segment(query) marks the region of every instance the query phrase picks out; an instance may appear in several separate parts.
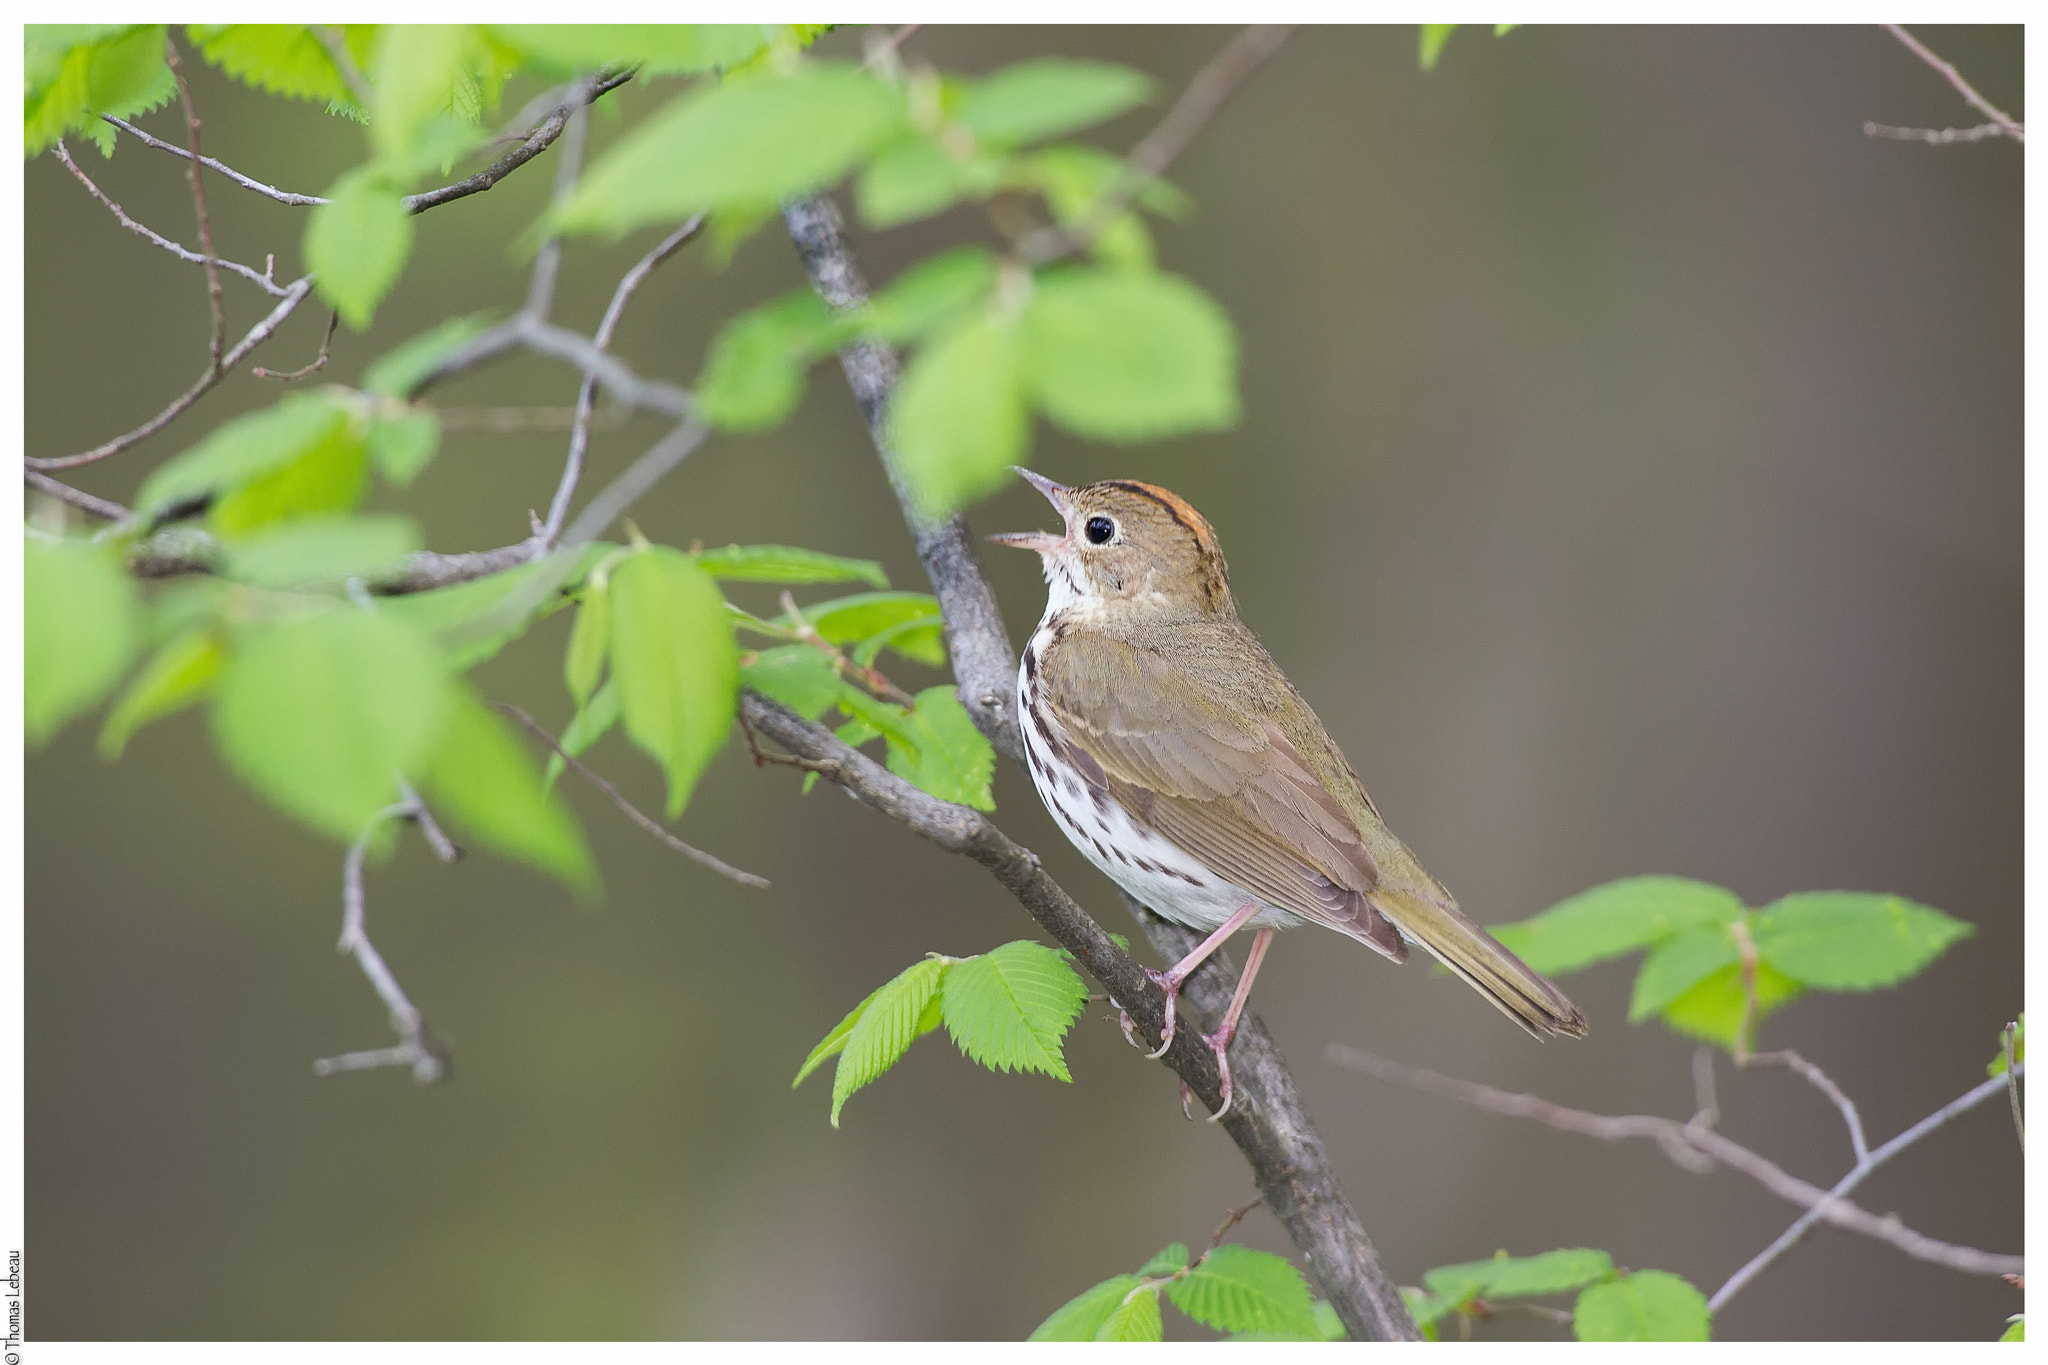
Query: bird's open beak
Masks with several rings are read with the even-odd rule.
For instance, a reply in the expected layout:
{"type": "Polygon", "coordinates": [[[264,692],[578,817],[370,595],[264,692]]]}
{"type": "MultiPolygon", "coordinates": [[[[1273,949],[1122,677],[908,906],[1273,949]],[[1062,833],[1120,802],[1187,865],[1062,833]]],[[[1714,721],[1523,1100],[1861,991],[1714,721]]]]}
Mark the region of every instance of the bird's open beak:
{"type": "MultiPolygon", "coordinates": [[[[1034,531],[991,535],[985,538],[994,543],[1046,553],[1065,548],[1070,542],[1070,534],[1057,536],[1046,532],[1034,531]]],[[[1016,467],[1016,472],[1048,499],[1064,518],[1069,510],[1069,488],[1022,467],[1016,467]]]]}

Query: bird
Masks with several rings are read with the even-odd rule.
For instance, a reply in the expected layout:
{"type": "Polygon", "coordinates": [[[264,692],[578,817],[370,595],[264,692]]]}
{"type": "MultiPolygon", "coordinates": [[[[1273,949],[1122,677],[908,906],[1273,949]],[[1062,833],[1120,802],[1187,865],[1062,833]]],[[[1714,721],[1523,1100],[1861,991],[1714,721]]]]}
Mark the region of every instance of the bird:
{"type": "Polygon", "coordinates": [[[1318,717],[1238,615],[1215,529],[1181,497],[1150,483],[1116,479],[1071,488],[1021,467],[1017,473],[1048,499],[1065,523],[1063,535],[1037,531],[989,536],[994,543],[1037,552],[1049,590],[1045,611],[1021,655],[1017,686],[1018,719],[1033,785],[1063,833],[1089,861],[1151,911],[1208,937],[1166,972],[1144,969],[1166,998],[1162,1056],[1175,1037],[1178,995],[1188,976],[1237,932],[1249,926],[1256,933],[1225,1019],[1205,1040],[1221,1072],[1220,1120],[1234,1104],[1227,1050],[1275,931],[1310,923],[1336,931],[1401,964],[1418,943],[1532,1036],[1587,1034],[1586,1017],[1560,991],[1472,921],[1390,828],[1318,717]]]}

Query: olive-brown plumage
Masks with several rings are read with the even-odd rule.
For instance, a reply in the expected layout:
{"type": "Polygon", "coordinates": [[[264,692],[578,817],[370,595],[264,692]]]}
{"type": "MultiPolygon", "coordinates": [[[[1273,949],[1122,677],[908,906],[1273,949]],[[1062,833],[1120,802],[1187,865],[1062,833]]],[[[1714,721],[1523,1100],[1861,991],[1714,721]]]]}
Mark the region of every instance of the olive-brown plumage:
{"type": "Polygon", "coordinates": [[[1584,1034],[1585,1018],[1563,995],[1461,913],[1452,897],[1390,830],[1315,713],[1237,616],[1221,551],[1209,523],[1177,496],[1151,485],[1117,480],[1069,489],[1024,472],[1066,518],[1066,535],[1029,533],[992,539],[1040,552],[1050,589],[1047,611],[1023,654],[1018,699],[1035,784],[1067,834],[1090,859],[1158,913],[1213,934],[1214,942],[1160,979],[1170,994],[1229,931],[1248,923],[1261,930],[1219,1048],[1220,1058],[1271,930],[1307,920],[1356,938],[1399,962],[1409,941],[1420,943],[1532,1034],[1584,1034]]]}

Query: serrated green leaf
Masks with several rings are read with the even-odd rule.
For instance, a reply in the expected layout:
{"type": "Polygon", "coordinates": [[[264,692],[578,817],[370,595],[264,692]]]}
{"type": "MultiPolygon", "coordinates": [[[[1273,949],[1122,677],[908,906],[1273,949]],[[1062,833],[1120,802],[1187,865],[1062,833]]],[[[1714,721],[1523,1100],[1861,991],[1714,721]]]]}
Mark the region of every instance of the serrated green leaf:
{"type": "MultiPolygon", "coordinates": [[[[1659,1016],[1664,1023],[1681,1034],[1733,1049],[1745,1006],[1740,965],[1731,965],[1711,974],[1667,1005],[1659,1016]]],[[[1757,969],[1756,985],[1758,1022],[1804,993],[1802,985],[1762,962],[1757,969]]]]}
{"type": "Polygon", "coordinates": [[[607,581],[596,577],[586,588],[580,602],[565,655],[565,683],[570,694],[580,709],[586,704],[599,683],[610,639],[610,595],[607,581]]]}
{"type": "MultiPolygon", "coordinates": [[[[213,26],[188,26],[204,57],[234,79],[269,94],[336,105],[353,105],[354,97],[327,47],[304,25],[240,24],[213,26]]],[[[374,45],[374,34],[351,34],[350,48],[365,59],[374,45]]],[[[347,26],[359,30],[371,26],[347,26]]]]}
{"type": "Polygon", "coordinates": [[[471,129],[483,102],[476,91],[464,89],[481,60],[476,30],[468,26],[443,24],[388,25],[379,36],[372,62],[371,142],[386,168],[399,177],[424,172],[466,150],[481,136],[471,129]]]}
{"type": "Polygon", "coordinates": [[[598,877],[579,825],[564,803],[544,789],[538,769],[512,729],[465,685],[458,685],[433,753],[424,766],[423,783],[433,810],[469,837],[501,854],[555,877],[585,898],[595,895],[598,877]]]}
{"type": "Polygon", "coordinates": [[[394,516],[328,516],[302,518],[271,526],[227,542],[224,574],[233,580],[273,589],[324,583],[339,583],[350,578],[371,579],[396,569],[408,555],[420,548],[420,532],[412,519],[394,516]]]}
{"type": "Polygon", "coordinates": [[[901,470],[922,508],[930,515],[941,516],[1004,485],[1011,466],[1023,458],[1030,435],[1024,395],[1025,349],[1017,323],[984,308],[958,319],[928,340],[909,363],[891,401],[886,422],[901,470]]]}
{"type": "Polygon", "coordinates": [[[351,843],[374,813],[397,799],[399,774],[413,769],[432,751],[446,710],[447,678],[440,658],[415,633],[389,617],[339,605],[320,614],[253,630],[237,647],[215,697],[211,716],[218,745],[229,766],[270,802],[317,831],[351,843]]]}
{"type": "Polygon", "coordinates": [[[958,109],[959,120],[981,140],[997,144],[1014,145],[1062,135],[1107,120],[1145,101],[1154,87],[1151,78],[1131,68],[1106,62],[1050,57],[1030,60],[1002,68],[974,84],[958,109]]]}
{"type": "Polygon", "coordinates": [[[761,52],[782,26],[750,25],[563,24],[559,25],[492,25],[490,31],[539,64],[563,75],[638,66],[642,77],[691,74],[736,66],[761,52]]]}
{"type": "Polygon", "coordinates": [[[161,25],[121,26],[24,25],[25,129],[28,155],[38,154],[71,129],[82,131],[109,157],[115,131],[101,120],[102,113],[130,119],[175,97],[176,85],[164,58],[165,28],[161,25]]]}
{"type": "Polygon", "coordinates": [[[858,176],[856,196],[861,221],[870,228],[883,229],[942,212],[965,194],[976,181],[930,134],[910,130],[880,149],[858,176]]]}
{"type": "MultiPolygon", "coordinates": [[[[2009,1027],[2013,1035],[2012,1046],[2012,1058],[2015,1063],[2025,1063],[2025,1015],[2023,1011],[2014,1024],[2009,1027]]],[[[2000,1048],[1987,1067],[1987,1076],[2005,1075],[2008,1069],[2005,1044],[2006,1029],[2000,1031],[2000,1048]]]]}
{"type": "Polygon", "coordinates": [[[1088,991],[1078,976],[1052,949],[1022,939],[954,964],[947,974],[941,999],[943,1022],[956,1045],[968,1058],[994,1071],[1038,1071],[1064,1081],[1072,1080],[1062,1054],[1062,1039],[1081,1010],[1088,991]]]}
{"type": "Polygon", "coordinates": [[[714,339],[695,387],[696,406],[707,422],[721,429],[738,432],[764,430],[780,423],[804,395],[807,369],[816,354],[828,349],[838,323],[829,308],[812,290],[792,292],[731,319],[714,339]]]}
{"type": "Polygon", "coordinates": [[[1156,1289],[1145,1287],[1129,1293],[1124,1300],[1112,1308],[1096,1331],[1092,1340],[1110,1342],[1157,1342],[1163,1340],[1163,1328],[1156,1289]]]}
{"type": "Polygon", "coordinates": [[[1635,979],[1628,1018],[1632,1023],[1653,1015],[1712,974],[1740,960],[1740,951],[1726,926],[1708,925],[1680,932],[1649,951],[1635,979]]]}
{"type": "Polygon", "coordinates": [[[319,291],[354,331],[366,331],[381,300],[396,282],[410,253],[414,232],[412,218],[396,188],[366,167],[345,173],[327,192],[331,202],[311,209],[302,246],[307,266],[317,273],[319,291]]]}
{"type": "Polygon", "coordinates": [[[1298,1270],[1284,1258],[1232,1243],[1215,1249],[1183,1278],[1168,1283],[1166,1292],[1173,1303],[1191,1318],[1226,1332],[1251,1331],[1278,1332],[1306,1339],[1319,1339],[1312,1307],[1313,1296],[1298,1270]]]}
{"type": "Polygon", "coordinates": [[[1795,893],[1782,898],[1759,911],[1753,931],[1761,960],[1810,987],[1836,991],[1867,991],[1895,984],[1926,968],[1954,942],[1975,932],[1971,924],[1897,896],[1840,891],[1795,893]]]}
{"type": "Polygon", "coordinates": [[[340,436],[350,420],[348,411],[322,394],[288,394],[274,405],[242,415],[218,427],[206,437],[157,468],[144,481],[136,497],[136,513],[147,521],[206,497],[237,488],[293,463],[323,444],[340,436]]]}
{"type": "Polygon", "coordinates": [[[46,744],[69,720],[96,704],[120,678],[141,642],[143,624],[139,595],[112,547],[29,535],[24,541],[24,650],[23,669],[26,736],[32,748],[46,744]]]}
{"type": "Polygon", "coordinates": [[[741,682],[814,722],[839,701],[847,686],[837,673],[827,655],[811,644],[793,644],[760,652],[753,662],[742,666],[741,682]]]}
{"type": "Polygon", "coordinates": [[[1126,442],[1229,427],[1238,419],[1236,338],[1228,317],[1204,292],[1180,277],[1146,272],[1077,268],[1042,278],[1023,317],[1024,376],[1033,402],[1052,422],[1090,439],[1126,442]]]}
{"type": "Polygon", "coordinates": [[[1609,1254],[1595,1249],[1560,1249],[1527,1257],[1510,1257],[1502,1254],[1490,1259],[1443,1267],[1427,1272],[1423,1280],[1430,1291],[1454,1307],[1477,1297],[1492,1299],[1536,1296],[1568,1292],[1612,1275],[1614,1270],[1609,1254]]]}
{"type": "Polygon", "coordinates": [[[1679,877],[1643,876],[1617,880],[1582,892],[1525,921],[1489,927],[1493,936],[1537,972],[1555,975],[1654,945],[1681,931],[1701,925],[1732,923],[1743,911],[1741,900],[1725,888],[1679,877]]]}
{"type": "Polygon", "coordinates": [[[1677,1275],[1657,1270],[1642,1270],[1588,1288],[1578,1297],[1573,1316],[1574,1333],[1580,1341],[1702,1341],[1710,1339],[1711,1317],[1705,1297],[1695,1287],[1677,1275]]]}
{"type": "Polygon", "coordinates": [[[368,440],[371,458],[387,481],[398,487],[408,487],[432,460],[438,450],[441,432],[438,414],[429,408],[394,417],[378,416],[371,425],[368,440]]]}
{"type": "Polygon", "coordinates": [[[1119,1275],[1092,1287],[1068,1302],[1047,1318],[1029,1337],[1028,1341],[1095,1341],[1097,1332],[1139,1282],[1137,1276],[1119,1275]]]}
{"type": "MultiPolygon", "coordinates": [[[[577,710],[557,742],[570,756],[579,757],[616,725],[621,715],[616,682],[608,677],[590,697],[589,701],[577,710]]],[[[545,760],[543,787],[550,790],[567,766],[561,754],[551,751],[545,760]]]]}
{"type": "Polygon", "coordinates": [[[986,247],[967,245],[943,251],[904,270],[871,300],[867,323],[874,333],[892,344],[903,345],[916,340],[988,296],[996,281],[995,255],[986,247]]]}
{"type": "Polygon", "coordinates": [[[714,581],[690,556],[658,545],[627,557],[611,572],[611,667],[619,683],[623,722],[630,738],[663,766],[668,782],[668,818],[678,817],[704,767],[723,745],[735,713],[739,680],[738,654],[723,598],[714,581]]]}
{"type": "Polygon", "coordinates": [[[907,622],[938,622],[942,617],[936,597],[929,594],[900,591],[857,594],[803,607],[804,617],[825,641],[840,645],[862,640],[907,622]]]}
{"type": "Polygon", "coordinates": [[[109,712],[99,735],[98,747],[103,760],[116,761],[135,732],[144,725],[171,714],[205,697],[221,673],[226,659],[224,644],[217,630],[200,627],[178,635],[165,644],[140,671],[109,712]]]}
{"type": "Polygon", "coordinates": [[[896,727],[883,729],[889,740],[886,762],[889,769],[935,797],[988,810],[994,809],[991,787],[994,764],[993,747],[975,726],[950,685],[939,685],[917,693],[917,706],[901,718],[896,727]]]}
{"type": "Polygon", "coordinates": [[[1174,1273],[1185,1268],[1189,1261],[1189,1250],[1186,1244],[1175,1241],[1153,1255],[1138,1271],[1139,1278],[1160,1278],[1174,1273]]]}
{"type": "Polygon", "coordinates": [[[485,624],[495,622],[505,604],[523,590],[527,579],[544,568],[544,564],[526,564],[464,583],[382,599],[380,611],[435,640],[445,653],[450,668],[460,672],[494,656],[507,643],[523,635],[531,624],[570,604],[571,594],[580,588],[592,567],[619,548],[613,544],[597,543],[585,548],[571,574],[524,618],[484,631],[485,624]]]}
{"type": "Polygon", "coordinates": [[[804,1079],[828,1059],[840,1053],[854,1027],[883,988],[879,988],[866,997],[836,1025],[825,1036],[809,1053],[792,1083],[791,1089],[799,1087],[804,1079]]]}
{"type": "Polygon", "coordinates": [[[586,174],[573,196],[550,216],[555,230],[567,233],[602,231],[615,236],[649,223],[678,221],[703,208],[772,206],[833,183],[900,127],[906,115],[902,94],[867,73],[821,62],[787,75],[711,84],[692,90],[630,132],[586,174]]]}
{"type": "Polygon", "coordinates": [[[1423,71],[1433,70],[1438,63],[1445,45],[1458,25],[1452,24],[1424,24],[1419,26],[1419,65],[1423,71]]]}
{"type": "Polygon", "coordinates": [[[876,1079],[893,1065],[924,1030],[926,1010],[939,990],[949,964],[943,959],[927,958],[911,966],[876,992],[846,1037],[835,1074],[831,1118],[832,1127],[838,1127],[840,1112],[851,1094],[876,1079]]]}
{"type": "Polygon", "coordinates": [[[371,364],[363,376],[362,387],[366,392],[394,398],[409,398],[412,392],[442,360],[491,326],[493,321],[486,313],[451,318],[401,344],[371,364]]]}
{"type": "Polygon", "coordinates": [[[837,556],[802,548],[776,545],[735,545],[697,551],[694,556],[702,568],[723,581],[794,583],[849,581],[866,582],[881,590],[890,586],[884,569],[876,561],[837,556]]]}

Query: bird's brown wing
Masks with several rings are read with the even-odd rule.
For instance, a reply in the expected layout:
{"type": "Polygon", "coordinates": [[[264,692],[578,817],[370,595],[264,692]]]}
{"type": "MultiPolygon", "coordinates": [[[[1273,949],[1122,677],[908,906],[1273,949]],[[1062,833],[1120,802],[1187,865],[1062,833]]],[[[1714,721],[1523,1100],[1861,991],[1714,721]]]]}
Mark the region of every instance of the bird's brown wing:
{"type": "Polygon", "coordinates": [[[1217,684],[1207,667],[1173,664],[1152,651],[1114,639],[1092,636],[1060,642],[1040,659],[1040,696],[1053,721],[1054,737],[1100,799],[1114,800],[1133,820],[1174,842],[1222,878],[1268,903],[1362,940],[1396,961],[1406,960],[1406,942],[1366,896],[1379,884],[1379,869],[1345,807],[1316,777],[1299,751],[1243,690],[1217,684]]]}

